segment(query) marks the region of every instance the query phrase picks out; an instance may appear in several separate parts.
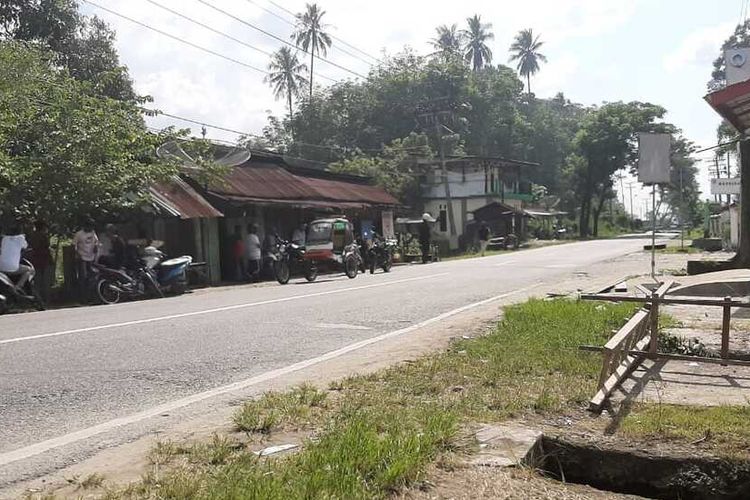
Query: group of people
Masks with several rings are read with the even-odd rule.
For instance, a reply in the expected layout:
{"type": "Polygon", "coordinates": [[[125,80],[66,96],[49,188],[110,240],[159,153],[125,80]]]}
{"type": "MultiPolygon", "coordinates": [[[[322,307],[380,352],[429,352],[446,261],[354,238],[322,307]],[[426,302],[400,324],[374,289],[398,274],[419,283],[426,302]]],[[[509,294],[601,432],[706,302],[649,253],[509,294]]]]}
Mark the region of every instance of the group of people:
{"type": "MultiPolygon", "coordinates": [[[[24,294],[24,287],[32,279],[39,295],[44,302],[48,301],[55,274],[55,261],[52,254],[49,227],[45,221],[38,220],[34,222],[34,230],[27,237],[20,223],[9,225],[7,230],[0,230],[0,272],[13,278],[18,292],[24,294]],[[25,258],[31,265],[24,264],[25,258]]],[[[96,234],[93,221],[87,220],[81,224],[81,228],[74,234],[72,241],[75,254],[75,269],[80,299],[87,301],[88,282],[94,263],[98,262],[108,267],[120,268],[124,263],[126,246],[115,225],[108,223],[101,238],[96,234]]]]}

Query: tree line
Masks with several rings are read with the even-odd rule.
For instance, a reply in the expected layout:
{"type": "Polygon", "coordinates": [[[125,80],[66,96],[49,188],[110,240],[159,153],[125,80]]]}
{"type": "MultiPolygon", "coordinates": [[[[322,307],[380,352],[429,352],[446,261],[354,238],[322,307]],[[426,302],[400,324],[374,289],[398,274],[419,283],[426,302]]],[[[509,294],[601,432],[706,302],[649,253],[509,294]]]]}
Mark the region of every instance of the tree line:
{"type": "Polygon", "coordinates": [[[248,144],[331,163],[334,170],[368,175],[410,205],[417,206],[421,171],[413,159],[434,156],[440,144],[447,145],[448,153],[511,158],[539,163],[539,167],[527,172],[528,179],[558,200],[557,207],[578,214],[577,224],[580,236],[598,235],[601,213],[607,201],[615,198],[614,173],[635,168],[637,132],[661,132],[673,134],[673,164],[682,180],[682,190],[675,184],[661,189],[674,215],[685,221],[700,222],[699,195],[691,153],[695,148],[674,125],[663,122],[667,110],[655,104],[640,102],[611,102],[588,106],[572,102],[561,93],[552,98],[536,98],[531,89],[531,79],[548,59],[541,51],[544,41],[530,29],[520,30],[509,50],[509,62],[516,62],[515,68],[493,62],[493,53],[488,44],[494,39],[493,27],[478,14],[468,18],[463,29],[457,23],[440,25],[429,43],[434,51],[423,56],[408,48],[396,55],[385,55],[370,71],[365,80],[340,82],[326,87],[312,86],[312,55],[332,47],[324,21],[325,11],[310,3],[298,17],[293,37],[302,51],[310,54],[310,71],[291,48],[282,48],[271,58],[269,81],[277,97],[287,99],[288,115],[270,117],[262,138],[245,138],[248,144]],[[447,101],[453,118],[449,134],[438,137],[418,121],[419,109],[437,100],[447,101]]]}

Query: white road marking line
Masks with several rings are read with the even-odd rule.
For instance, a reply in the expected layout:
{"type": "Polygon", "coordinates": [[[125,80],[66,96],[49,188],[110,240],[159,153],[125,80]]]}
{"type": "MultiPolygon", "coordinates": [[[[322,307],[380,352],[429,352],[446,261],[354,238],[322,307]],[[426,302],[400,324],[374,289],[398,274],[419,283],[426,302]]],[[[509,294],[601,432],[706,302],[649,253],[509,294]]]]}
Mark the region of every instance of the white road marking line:
{"type": "Polygon", "coordinates": [[[250,303],[238,304],[203,310],[124,322],[74,329],[43,334],[0,340],[0,344],[7,344],[26,341],[74,334],[149,323],[226,311],[259,306],[296,300],[379,287],[408,282],[429,279],[450,274],[446,272],[424,276],[403,279],[366,285],[293,296],[250,303]]]}
{"type": "Polygon", "coordinates": [[[260,374],[245,380],[222,386],[163,404],[131,415],[114,419],[100,424],[5,453],[0,454],[0,467],[21,460],[110,431],[117,428],[161,415],[210,398],[247,388],[309,367],[390,338],[406,334],[419,329],[442,321],[448,318],[474,308],[482,306],[509,296],[527,291],[541,285],[542,282],[513,291],[505,293],[463,306],[410,326],[348,345],[314,358],[260,374]]]}
{"type": "Polygon", "coordinates": [[[517,262],[516,260],[508,260],[510,261],[506,261],[496,264],[495,263],[495,267],[498,267],[510,264],[517,262]]]}

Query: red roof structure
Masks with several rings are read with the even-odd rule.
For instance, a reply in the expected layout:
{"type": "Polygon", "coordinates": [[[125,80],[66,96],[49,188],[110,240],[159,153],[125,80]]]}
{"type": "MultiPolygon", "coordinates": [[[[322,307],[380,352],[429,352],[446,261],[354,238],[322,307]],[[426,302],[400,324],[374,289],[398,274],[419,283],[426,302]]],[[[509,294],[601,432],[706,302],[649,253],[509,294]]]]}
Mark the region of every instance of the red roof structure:
{"type": "Polygon", "coordinates": [[[359,208],[373,206],[392,206],[399,205],[399,201],[380,187],[369,184],[366,178],[337,174],[322,170],[290,167],[281,162],[256,157],[251,159],[241,165],[233,167],[222,182],[209,186],[208,193],[223,199],[237,203],[280,204],[303,207],[359,208]]]}
{"type": "Polygon", "coordinates": [[[750,79],[736,84],[729,85],[722,89],[707,95],[704,98],[713,109],[733,126],[741,133],[747,133],[750,129],[750,79]]]}
{"type": "Polygon", "coordinates": [[[149,189],[149,193],[154,204],[171,215],[179,217],[183,219],[223,217],[223,214],[212,205],[200,194],[182,179],[176,176],[167,182],[156,183],[149,189]]]}

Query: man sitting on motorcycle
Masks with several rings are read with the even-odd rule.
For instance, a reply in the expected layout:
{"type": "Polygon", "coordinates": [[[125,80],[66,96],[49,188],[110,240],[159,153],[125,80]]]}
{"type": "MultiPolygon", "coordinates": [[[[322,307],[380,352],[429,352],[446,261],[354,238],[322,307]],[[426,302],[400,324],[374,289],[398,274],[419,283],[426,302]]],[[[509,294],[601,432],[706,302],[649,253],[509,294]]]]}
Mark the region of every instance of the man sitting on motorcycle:
{"type": "Polygon", "coordinates": [[[22,290],[24,286],[32,277],[34,272],[32,267],[21,264],[22,252],[29,247],[25,237],[19,226],[15,226],[0,238],[0,271],[8,275],[16,275],[20,276],[16,283],[16,287],[19,293],[23,294],[22,290]]]}

